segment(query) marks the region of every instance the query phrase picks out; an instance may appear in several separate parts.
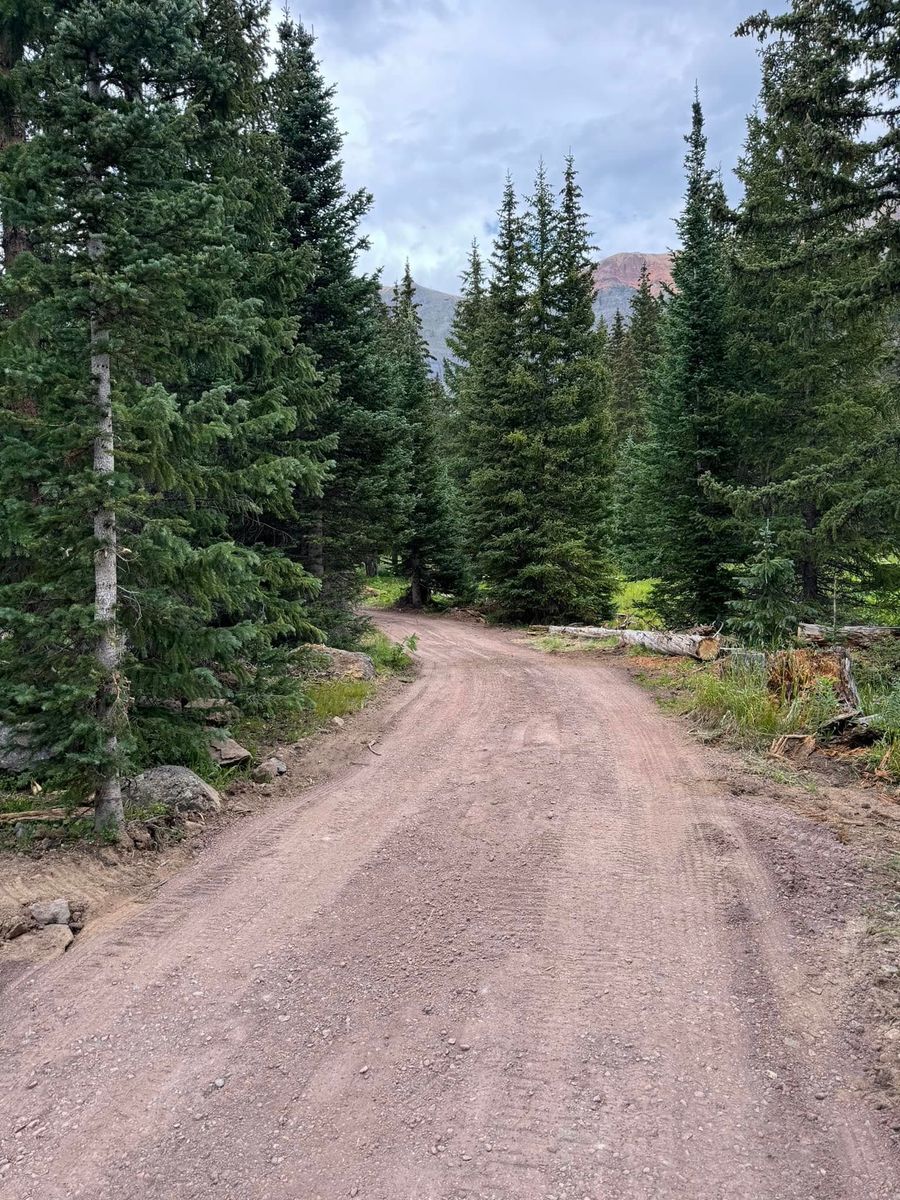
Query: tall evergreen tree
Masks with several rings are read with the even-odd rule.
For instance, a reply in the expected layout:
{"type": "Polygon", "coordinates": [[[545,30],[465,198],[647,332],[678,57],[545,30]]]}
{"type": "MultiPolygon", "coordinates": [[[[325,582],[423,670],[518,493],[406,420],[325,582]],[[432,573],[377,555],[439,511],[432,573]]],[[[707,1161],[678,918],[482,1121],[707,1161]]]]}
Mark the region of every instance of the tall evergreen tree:
{"type": "Polygon", "coordinates": [[[245,292],[248,277],[238,223],[253,203],[219,173],[227,145],[240,135],[213,101],[236,75],[205,41],[207,11],[190,0],[162,0],[152,9],[116,0],[84,0],[61,15],[46,42],[31,48],[34,75],[27,117],[35,136],[2,162],[5,195],[27,196],[19,211],[33,247],[2,280],[8,318],[0,329],[3,519],[0,523],[0,619],[9,635],[0,642],[0,717],[48,756],[30,767],[39,777],[96,795],[98,828],[121,826],[120,776],[131,763],[181,751],[206,753],[201,714],[170,703],[235,693],[244,681],[262,695],[267,654],[281,635],[307,636],[303,571],[231,538],[233,519],[291,500],[301,479],[316,477],[308,456],[279,454],[270,447],[298,418],[276,368],[292,325],[245,292]],[[27,563],[27,573],[7,571],[9,562],[27,563]]]}
{"type": "Polygon", "coordinates": [[[380,341],[378,280],[358,272],[357,255],[368,245],[358,229],[373,200],[364,190],[348,193],[343,182],[342,139],[335,112],[334,88],[325,84],[314,51],[314,37],[305,28],[286,16],[279,25],[275,75],[272,82],[272,118],[282,150],[282,178],[290,199],[285,219],[290,245],[312,255],[312,274],[299,300],[300,336],[313,350],[328,400],[316,426],[323,436],[334,440],[332,472],[301,530],[305,562],[324,582],[323,619],[331,625],[347,623],[346,607],[358,591],[357,568],[386,549],[397,497],[398,451],[403,439],[393,405],[380,341]]]}
{"type": "Polygon", "coordinates": [[[408,601],[413,608],[422,608],[435,591],[466,593],[468,580],[461,551],[456,509],[449,474],[439,438],[438,405],[444,402],[441,385],[429,374],[427,346],[423,338],[413,279],[408,262],[401,282],[395,289],[390,324],[397,369],[397,403],[404,422],[408,444],[405,490],[409,499],[404,528],[400,530],[395,547],[402,573],[409,581],[408,601]]]}
{"type": "MultiPolygon", "coordinates": [[[[892,444],[900,414],[898,393],[889,378],[889,307],[875,278],[882,275],[882,247],[847,225],[857,219],[838,199],[850,197],[853,181],[863,190],[870,181],[853,139],[865,136],[854,110],[851,58],[826,52],[831,40],[839,41],[840,22],[834,6],[797,4],[790,38],[763,55],[762,108],[750,118],[748,142],[738,173],[746,191],[737,214],[733,277],[733,352],[735,389],[731,397],[731,422],[745,449],[738,481],[744,486],[731,497],[752,524],[761,512],[798,571],[805,614],[814,618],[833,598],[835,586],[848,605],[882,577],[900,536],[896,515],[896,459],[873,448],[892,444]],[[793,107],[799,96],[813,97],[821,87],[847,110],[841,123],[846,138],[815,148],[821,133],[802,131],[794,122],[793,107]],[[857,244],[852,257],[833,253],[834,247],[851,245],[857,244]],[[835,190],[833,173],[845,173],[844,182],[835,190]],[[828,144],[841,155],[828,161],[828,144]]],[[[850,37],[855,20],[845,6],[845,34],[850,37]]]]}
{"type": "Polygon", "coordinates": [[[447,342],[451,357],[444,360],[444,379],[449,401],[446,423],[446,436],[454,479],[463,497],[468,489],[468,471],[475,449],[470,439],[475,426],[474,411],[477,404],[477,390],[481,361],[483,325],[487,296],[484,266],[477,243],[473,241],[466,270],[462,274],[460,294],[447,342]]]}
{"type": "Polygon", "coordinates": [[[555,345],[542,435],[543,445],[542,561],[532,576],[540,584],[539,611],[549,617],[595,619],[608,616],[612,609],[613,580],[610,564],[612,500],[613,439],[609,377],[595,330],[593,266],[589,231],[573,159],[567,158],[552,242],[551,307],[555,345]]]}
{"type": "Polygon", "coordinates": [[[729,459],[722,395],[727,382],[727,283],[721,235],[716,219],[721,187],[706,164],[706,141],[699,99],[694,102],[686,165],[687,182],[684,209],[677,223],[681,241],[673,266],[675,293],[667,306],[660,366],[648,400],[647,495],[655,498],[651,532],[661,581],[654,591],[654,606],[669,622],[716,621],[723,617],[730,590],[727,566],[739,552],[722,503],[709,494],[705,477],[727,478],[729,459]]]}
{"type": "Polygon", "coordinates": [[[656,507],[647,464],[647,426],[652,390],[658,373],[661,348],[662,301],[654,296],[646,263],[641,271],[638,289],[631,301],[629,327],[620,334],[620,347],[616,355],[613,342],[610,347],[612,382],[615,407],[619,414],[614,492],[615,500],[615,540],[617,565],[629,579],[653,576],[657,566],[650,518],[656,507]],[[627,340],[627,354],[621,350],[621,340],[627,340]]]}
{"type": "Polygon", "coordinates": [[[498,228],[491,255],[491,275],[481,323],[481,357],[471,385],[471,403],[466,414],[463,445],[467,446],[466,540],[478,574],[494,591],[529,562],[528,524],[533,518],[531,502],[522,484],[526,467],[522,441],[517,432],[527,417],[517,379],[522,362],[522,340],[526,297],[522,223],[512,179],[507,178],[498,215],[498,228]]]}
{"type": "Polygon", "coordinates": [[[506,184],[492,260],[493,274],[480,328],[480,369],[475,373],[467,434],[470,451],[468,525],[477,562],[498,611],[510,619],[573,619],[606,615],[610,607],[611,584],[608,563],[611,445],[608,380],[594,323],[592,268],[587,230],[574,165],[568,161],[560,206],[541,167],[524,219],[518,215],[512,184],[506,184]]]}

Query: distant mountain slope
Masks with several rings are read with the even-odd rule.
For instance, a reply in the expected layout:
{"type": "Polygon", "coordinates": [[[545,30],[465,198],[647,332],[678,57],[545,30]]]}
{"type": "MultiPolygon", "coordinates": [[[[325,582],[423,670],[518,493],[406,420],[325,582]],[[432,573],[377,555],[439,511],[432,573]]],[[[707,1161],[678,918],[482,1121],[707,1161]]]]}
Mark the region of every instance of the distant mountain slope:
{"type": "MultiPolygon", "coordinates": [[[[627,317],[631,298],[637,289],[641,268],[646,263],[656,294],[665,286],[671,286],[671,255],[627,252],[612,255],[602,260],[597,266],[594,277],[597,289],[594,311],[610,324],[617,310],[627,317]]],[[[443,360],[448,356],[447,339],[458,299],[455,295],[417,285],[416,298],[420,308],[424,334],[434,360],[434,369],[437,374],[443,374],[443,360]]],[[[387,303],[391,303],[392,289],[384,286],[382,296],[387,303]]]]}
{"type": "MultiPolygon", "coordinates": [[[[415,297],[419,306],[424,335],[434,361],[435,374],[442,375],[444,359],[449,355],[446,340],[448,336],[459,297],[455,295],[416,285],[415,297]]],[[[382,297],[386,303],[391,304],[393,292],[392,287],[383,287],[381,291],[382,297]]]]}

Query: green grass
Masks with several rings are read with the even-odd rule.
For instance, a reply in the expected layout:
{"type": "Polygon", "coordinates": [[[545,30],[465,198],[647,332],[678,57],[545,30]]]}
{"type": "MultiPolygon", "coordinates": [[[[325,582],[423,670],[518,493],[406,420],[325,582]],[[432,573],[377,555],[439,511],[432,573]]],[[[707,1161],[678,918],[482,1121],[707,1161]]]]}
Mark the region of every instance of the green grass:
{"type": "Polygon", "coordinates": [[[402,643],[397,643],[379,630],[372,630],[361,639],[360,650],[371,657],[379,674],[401,674],[407,671],[413,662],[409,652],[416,650],[416,640],[414,635],[402,643]]]}
{"type": "Polygon", "coordinates": [[[792,733],[813,733],[823,723],[839,711],[839,704],[830,681],[823,680],[809,693],[789,701],[768,690],[765,673],[751,669],[719,670],[702,669],[685,677],[687,692],[681,704],[682,710],[707,724],[720,728],[727,734],[739,741],[750,744],[792,733]]]}
{"type": "Polygon", "coordinates": [[[542,635],[527,639],[529,644],[535,648],[551,654],[560,653],[569,653],[579,651],[606,650],[617,646],[619,639],[614,637],[597,640],[589,640],[572,638],[561,635],[542,635]]]}
{"type": "Polygon", "coordinates": [[[254,717],[242,719],[235,724],[233,732],[236,739],[249,750],[254,759],[259,759],[275,744],[287,745],[309,737],[335,717],[342,717],[360,710],[372,695],[376,686],[373,682],[358,680],[324,680],[308,683],[305,688],[308,705],[302,709],[287,711],[275,717],[254,717]]]}
{"type": "Polygon", "coordinates": [[[613,598],[615,613],[629,617],[629,627],[642,629],[658,627],[663,623],[650,605],[650,597],[657,580],[650,579],[631,581],[623,581],[613,598]]]}
{"type": "Polygon", "coordinates": [[[408,590],[408,582],[404,579],[387,572],[379,572],[377,576],[366,578],[365,586],[376,594],[365,593],[364,600],[368,606],[379,609],[387,609],[393,607],[401,600],[408,590]]]}

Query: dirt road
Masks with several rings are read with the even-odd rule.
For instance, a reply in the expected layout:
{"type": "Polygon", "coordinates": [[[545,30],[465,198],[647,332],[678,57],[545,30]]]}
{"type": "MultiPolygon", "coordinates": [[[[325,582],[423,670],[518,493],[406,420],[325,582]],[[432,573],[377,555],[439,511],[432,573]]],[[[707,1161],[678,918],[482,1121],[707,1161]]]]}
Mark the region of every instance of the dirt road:
{"type": "Polygon", "coordinates": [[[580,659],[540,656],[507,634],[445,621],[389,616],[382,623],[395,636],[417,631],[424,672],[389,710],[376,755],[364,746],[335,778],[229,830],[136,917],[78,942],[69,954],[0,995],[0,1196],[5,1200],[338,1200],[570,1200],[897,1200],[900,1168],[886,1128],[860,1086],[863,1071],[848,1040],[847,920],[858,906],[859,886],[846,851],[826,831],[734,790],[719,764],[617,669],[580,659]]]}

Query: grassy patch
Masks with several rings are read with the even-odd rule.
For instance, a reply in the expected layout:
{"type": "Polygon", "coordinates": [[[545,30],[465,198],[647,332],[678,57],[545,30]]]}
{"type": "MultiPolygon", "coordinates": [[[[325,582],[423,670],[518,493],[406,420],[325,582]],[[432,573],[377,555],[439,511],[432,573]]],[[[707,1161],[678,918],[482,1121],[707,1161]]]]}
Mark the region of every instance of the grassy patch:
{"type": "Polygon", "coordinates": [[[401,674],[408,670],[412,663],[410,652],[415,651],[418,642],[414,634],[402,643],[397,643],[379,630],[372,630],[363,637],[360,643],[360,650],[371,657],[379,674],[401,674]]]}
{"type": "Polygon", "coordinates": [[[323,680],[306,684],[308,706],[300,710],[290,711],[274,718],[247,718],[235,723],[234,736],[257,760],[273,745],[294,743],[313,734],[335,716],[342,717],[360,710],[375,690],[375,683],[359,680],[323,680]]]}
{"type": "Polygon", "coordinates": [[[717,667],[707,670],[701,670],[687,677],[688,691],[684,701],[684,711],[705,722],[720,727],[725,733],[745,743],[768,741],[786,734],[812,732],[840,710],[832,683],[823,679],[809,692],[790,700],[773,693],[768,687],[765,672],[745,668],[728,670],[717,667]]]}
{"type": "Polygon", "coordinates": [[[365,582],[366,590],[364,596],[365,603],[371,607],[379,609],[388,609],[393,607],[401,600],[408,590],[408,582],[404,579],[389,573],[380,573],[376,576],[367,578],[365,582]]]}
{"type": "Polygon", "coordinates": [[[540,635],[528,639],[528,644],[539,650],[552,654],[559,653],[568,653],[577,651],[607,650],[618,646],[618,639],[613,637],[594,641],[567,637],[563,635],[540,635]]]}
{"type": "Polygon", "coordinates": [[[634,581],[623,581],[613,599],[616,615],[629,617],[628,625],[632,628],[644,629],[661,627],[663,623],[656,612],[652,609],[650,601],[653,588],[657,582],[654,578],[634,581]]]}

